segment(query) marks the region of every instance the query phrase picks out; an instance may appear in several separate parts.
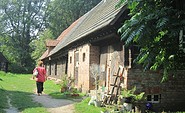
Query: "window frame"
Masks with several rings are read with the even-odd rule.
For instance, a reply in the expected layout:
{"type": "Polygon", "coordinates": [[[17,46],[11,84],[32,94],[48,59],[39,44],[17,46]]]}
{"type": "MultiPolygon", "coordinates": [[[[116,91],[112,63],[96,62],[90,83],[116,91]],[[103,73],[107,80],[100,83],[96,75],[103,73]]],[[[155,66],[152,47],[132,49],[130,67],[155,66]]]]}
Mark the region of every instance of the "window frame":
{"type": "Polygon", "coordinates": [[[82,61],[85,62],[86,58],[86,54],[84,52],[82,55],[82,61]]]}
{"type": "Polygon", "coordinates": [[[161,99],[161,94],[148,94],[147,97],[147,102],[154,103],[160,103],[161,99]],[[151,98],[148,97],[149,95],[150,97],[151,98]],[[157,98],[154,97],[157,96],[157,98]],[[149,101],[149,99],[150,99],[150,100],[149,101]],[[156,99],[158,100],[155,100],[156,99]]]}
{"type": "Polygon", "coordinates": [[[71,65],[72,61],[72,56],[70,56],[69,59],[71,61],[69,61],[71,65]]]}

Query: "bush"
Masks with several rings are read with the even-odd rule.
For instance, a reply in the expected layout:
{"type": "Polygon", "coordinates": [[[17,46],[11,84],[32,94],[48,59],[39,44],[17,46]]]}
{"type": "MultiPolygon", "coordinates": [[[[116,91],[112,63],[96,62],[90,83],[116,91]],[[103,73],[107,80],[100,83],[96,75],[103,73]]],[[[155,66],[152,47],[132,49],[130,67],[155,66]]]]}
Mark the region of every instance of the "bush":
{"type": "Polygon", "coordinates": [[[23,67],[16,64],[10,64],[9,67],[8,71],[12,72],[13,73],[20,73],[21,74],[32,73],[33,67],[23,67]]]}

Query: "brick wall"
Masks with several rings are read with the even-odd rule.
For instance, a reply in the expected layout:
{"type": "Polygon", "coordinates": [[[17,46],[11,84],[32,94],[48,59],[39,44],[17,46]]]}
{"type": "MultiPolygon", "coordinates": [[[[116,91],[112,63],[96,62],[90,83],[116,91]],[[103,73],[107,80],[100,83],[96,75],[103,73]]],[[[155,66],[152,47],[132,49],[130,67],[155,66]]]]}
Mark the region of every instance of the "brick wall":
{"type": "Polygon", "coordinates": [[[55,72],[55,62],[52,62],[51,65],[51,76],[56,77],[55,72]]]}
{"type": "Polygon", "coordinates": [[[76,74],[74,73],[78,73],[78,78],[74,78],[79,82],[74,86],[76,87],[84,92],[89,92],[89,90],[94,89],[93,81],[91,77],[90,79],[90,64],[94,64],[92,63],[98,64],[99,62],[99,47],[95,46],[92,46],[88,44],[86,44],[79,47],[69,51],[68,54],[68,76],[72,75],[71,76],[75,77],[76,74]],[[75,59],[75,53],[78,52],[78,63],[76,66],[75,59]],[[78,68],[78,71],[75,71],[75,68],[78,68]]]}
{"type": "Polygon", "coordinates": [[[137,88],[137,92],[145,92],[145,95],[160,95],[160,98],[158,103],[153,103],[153,107],[155,111],[175,111],[185,110],[185,95],[184,97],[185,91],[185,75],[183,71],[178,73],[176,77],[177,78],[172,77],[172,74],[170,74],[169,80],[165,82],[161,83],[162,76],[162,72],[151,72],[153,71],[147,72],[142,72],[141,70],[137,69],[131,69],[128,71],[127,80],[127,88],[130,89],[134,87],[135,85],[137,88]]]}
{"type": "Polygon", "coordinates": [[[80,47],[79,48],[79,63],[78,72],[79,80],[78,84],[80,88],[81,87],[83,92],[87,92],[89,89],[89,65],[90,57],[89,59],[90,55],[90,45],[88,44],[86,44],[80,47]]]}
{"type": "Polygon", "coordinates": [[[162,98],[163,100],[161,101],[162,107],[167,109],[171,111],[174,110],[178,110],[178,111],[182,110],[185,111],[185,71],[181,71],[177,73],[176,78],[172,77],[172,73],[169,79],[169,81],[163,83],[162,86],[163,90],[162,88],[163,93],[162,94],[162,98]]]}
{"type": "Polygon", "coordinates": [[[63,78],[61,77],[65,75],[66,67],[66,60],[64,58],[57,61],[57,76],[56,74],[57,78],[61,79],[59,78],[63,78]]]}
{"type": "Polygon", "coordinates": [[[76,50],[72,49],[74,50],[69,50],[68,55],[68,68],[67,72],[68,76],[70,76],[74,77],[74,51],[76,50]]]}
{"type": "Polygon", "coordinates": [[[78,78],[74,78],[79,82],[76,84],[75,83],[75,87],[77,87],[77,88],[82,90],[83,92],[87,92],[89,89],[89,71],[90,51],[89,53],[90,49],[90,45],[88,44],[84,44],[86,45],[83,45],[79,47],[69,51],[68,54],[68,76],[76,77],[75,76],[76,74],[74,73],[78,73],[78,78]],[[75,66],[75,52],[78,51],[78,62],[75,66]],[[78,68],[78,71],[75,71],[75,68],[78,68]]]}

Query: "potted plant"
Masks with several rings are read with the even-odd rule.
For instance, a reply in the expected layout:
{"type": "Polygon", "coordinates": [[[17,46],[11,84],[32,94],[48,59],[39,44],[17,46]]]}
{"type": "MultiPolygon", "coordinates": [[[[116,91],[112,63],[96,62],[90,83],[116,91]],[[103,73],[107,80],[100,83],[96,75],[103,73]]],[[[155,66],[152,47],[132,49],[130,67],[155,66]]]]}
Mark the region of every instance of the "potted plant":
{"type": "Polygon", "coordinates": [[[139,93],[141,94],[136,94],[135,91],[136,91],[136,87],[135,87],[130,90],[124,89],[121,94],[122,94],[123,97],[126,103],[131,103],[142,100],[145,93],[143,92],[139,93]]]}
{"type": "Polygon", "coordinates": [[[131,111],[133,107],[133,104],[143,99],[145,93],[143,92],[139,93],[141,94],[136,94],[135,91],[136,91],[136,87],[135,87],[130,90],[125,89],[122,91],[123,101],[123,106],[122,110],[129,111],[131,111]]]}
{"type": "Polygon", "coordinates": [[[67,77],[67,75],[63,75],[65,76],[62,76],[60,84],[61,88],[61,93],[65,92],[67,89],[68,82],[67,77]]]}

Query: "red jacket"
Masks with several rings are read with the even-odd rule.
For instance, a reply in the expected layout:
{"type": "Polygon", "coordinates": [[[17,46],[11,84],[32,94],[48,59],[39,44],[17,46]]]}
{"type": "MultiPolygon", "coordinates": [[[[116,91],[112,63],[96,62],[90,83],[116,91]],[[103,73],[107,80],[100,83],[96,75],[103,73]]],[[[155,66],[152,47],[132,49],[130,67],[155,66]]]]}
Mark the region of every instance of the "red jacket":
{"type": "Polygon", "coordinates": [[[39,82],[45,82],[46,78],[46,69],[43,67],[37,67],[32,71],[34,72],[37,68],[38,74],[36,77],[37,78],[36,81],[39,82]]]}

